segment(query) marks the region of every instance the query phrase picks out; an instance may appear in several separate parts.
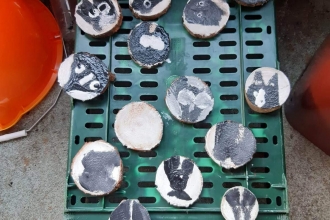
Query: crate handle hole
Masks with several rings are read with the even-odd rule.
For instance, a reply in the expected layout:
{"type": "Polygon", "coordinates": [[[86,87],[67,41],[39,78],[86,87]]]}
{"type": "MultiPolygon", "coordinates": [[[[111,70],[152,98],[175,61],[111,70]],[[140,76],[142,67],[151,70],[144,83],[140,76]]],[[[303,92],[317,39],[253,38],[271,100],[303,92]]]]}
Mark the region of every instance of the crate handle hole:
{"type": "Polygon", "coordinates": [[[76,203],[76,196],[74,195],[72,195],[70,199],[71,205],[75,205],[76,203]]]}
{"type": "Polygon", "coordinates": [[[276,199],[276,202],[277,206],[281,206],[282,204],[282,200],[280,196],[279,195],[276,199]]]}
{"type": "Polygon", "coordinates": [[[257,198],[259,204],[264,204],[268,205],[271,204],[271,199],[269,198],[257,198]]]}

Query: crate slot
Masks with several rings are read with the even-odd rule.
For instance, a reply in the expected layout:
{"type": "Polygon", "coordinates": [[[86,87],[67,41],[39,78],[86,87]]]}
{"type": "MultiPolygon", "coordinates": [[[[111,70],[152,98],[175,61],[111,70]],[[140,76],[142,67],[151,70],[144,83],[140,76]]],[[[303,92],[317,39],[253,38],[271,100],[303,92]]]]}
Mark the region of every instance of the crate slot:
{"type": "Polygon", "coordinates": [[[141,68],[140,72],[143,74],[157,74],[158,73],[158,69],[154,68],[153,69],[141,68]]]}
{"type": "Polygon", "coordinates": [[[156,172],[157,170],[158,169],[154,166],[142,166],[138,168],[138,171],[141,172],[156,172]]]}
{"type": "Polygon", "coordinates": [[[200,166],[199,168],[202,173],[209,173],[213,172],[213,168],[211,167],[204,166],[200,166]]]}
{"type": "Polygon", "coordinates": [[[203,122],[199,122],[194,124],[193,123],[193,127],[197,129],[208,129],[212,127],[212,124],[210,123],[203,122]]]}
{"type": "Polygon", "coordinates": [[[219,72],[222,73],[237,73],[238,69],[235,67],[223,67],[219,69],[219,72]]]}
{"type": "Polygon", "coordinates": [[[119,3],[120,7],[123,9],[129,9],[129,4],[127,3],[119,3]]]}
{"type": "Polygon", "coordinates": [[[245,172],[245,167],[240,167],[236,169],[228,169],[222,168],[222,172],[226,174],[239,174],[243,172],[245,172]]]}
{"type": "Polygon", "coordinates": [[[118,54],[120,55],[115,55],[115,59],[118,60],[131,60],[131,56],[129,55],[124,55],[118,54]]]}
{"type": "Polygon", "coordinates": [[[126,181],[123,181],[121,184],[120,188],[123,189],[127,188],[129,185],[130,184],[126,181]]]}
{"type": "Polygon", "coordinates": [[[130,68],[115,68],[114,71],[115,73],[124,74],[128,74],[132,73],[132,69],[130,68]]]}
{"type": "Polygon", "coordinates": [[[259,68],[261,67],[248,67],[247,66],[246,71],[250,73],[259,68]]]}
{"type": "Polygon", "coordinates": [[[155,188],[156,187],[155,182],[151,181],[140,181],[142,182],[138,182],[138,186],[142,188],[155,188]]]}
{"type": "Polygon", "coordinates": [[[208,156],[207,152],[195,152],[194,155],[194,157],[201,158],[209,158],[209,154],[208,156]]]}
{"type": "Polygon", "coordinates": [[[112,203],[119,203],[123,200],[129,199],[126,197],[120,197],[114,196],[110,196],[108,199],[109,202],[112,203]]]}
{"type": "Polygon", "coordinates": [[[203,182],[203,188],[213,188],[213,183],[211,182],[203,182]]]}
{"type": "Polygon", "coordinates": [[[156,202],[156,198],[154,197],[140,197],[137,199],[141,202],[139,203],[155,203],[156,202]]]}
{"type": "Polygon", "coordinates": [[[278,144],[277,136],[273,136],[273,144],[276,145],[278,144]]]}
{"type": "Polygon", "coordinates": [[[272,33],[271,26],[267,26],[267,34],[271,34],[272,33]]]}
{"type": "Polygon", "coordinates": [[[74,195],[72,195],[70,199],[70,201],[71,205],[75,205],[76,203],[76,196],[74,195]]]}
{"type": "Polygon", "coordinates": [[[238,100],[238,95],[221,95],[220,98],[220,100],[226,101],[230,100],[228,101],[237,100],[238,100]]]}
{"type": "Polygon", "coordinates": [[[236,19],[236,16],[234,15],[230,15],[229,17],[229,21],[230,19],[231,21],[236,19]]]}
{"type": "Polygon", "coordinates": [[[256,137],[257,144],[258,143],[268,143],[268,138],[264,137],[256,137]]]}
{"type": "Polygon", "coordinates": [[[89,122],[90,123],[86,123],[85,126],[87,128],[103,128],[103,123],[89,122]]]}
{"type": "Polygon", "coordinates": [[[103,114],[104,112],[104,110],[99,108],[94,108],[96,109],[86,109],[86,114],[103,114]]]}
{"type": "Polygon", "coordinates": [[[271,184],[270,186],[270,183],[266,182],[252,182],[251,186],[254,188],[270,188],[271,184]]]}
{"type": "Polygon", "coordinates": [[[117,34],[129,34],[131,30],[132,29],[119,29],[117,32],[117,34]]]}
{"type": "Polygon", "coordinates": [[[224,188],[230,188],[238,186],[242,186],[243,185],[239,182],[223,182],[222,185],[224,188]]]}
{"type": "Polygon", "coordinates": [[[212,204],[214,201],[214,199],[210,197],[201,197],[195,202],[197,203],[208,204],[212,204]]]}
{"type": "Polygon", "coordinates": [[[193,46],[196,47],[209,47],[210,46],[210,42],[206,42],[203,41],[199,42],[193,42],[193,46]]]}
{"type": "Polygon", "coordinates": [[[87,137],[83,140],[86,142],[91,142],[99,140],[102,140],[102,137],[87,137]]]}
{"type": "Polygon", "coordinates": [[[126,41],[117,41],[116,43],[115,41],[115,46],[120,47],[127,47],[128,46],[126,41]]]}
{"type": "Polygon", "coordinates": [[[121,109],[122,108],[115,108],[117,109],[113,109],[112,113],[113,111],[113,114],[117,114],[121,109]]]}
{"type": "Polygon", "coordinates": [[[268,158],[269,157],[269,153],[267,152],[256,152],[253,156],[253,158],[268,158]]]}
{"type": "Polygon", "coordinates": [[[98,203],[99,202],[99,198],[95,197],[82,197],[80,201],[82,202],[80,203],[98,203]]]}
{"type": "Polygon", "coordinates": [[[141,95],[140,98],[141,101],[154,101],[158,100],[158,96],[156,95],[141,95]]]}
{"type": "Polygon", "coordinates": [[[261,33],[262,32],[262,28],[258,27],[248,27],[250,28],[245,28],[245,32],[248,33],[261,33]]]}
{"type": "Polygon", "coordinates": [[[249,123],[248,127],[249,125],[249,128],[267,128],[267,124],[265,123],[249,123]]]}
{"type": "Polygon", "coordinates": [[[209,55],[194,55],[193,58],[195,60],[210,60],[211,58],[211,56],[209,55]]]}
{"type": "Polygon", "coordinates": [[[254,14],[248,14],[250,15],[246,15],[243,17],[247,20],[258,20],[262,19],[262,16],[257,14],[252,15],[254,14]]]}
{"type": "Polygon", "coordinates": [[[220,113],[225,115],[238,114],[239,112],[239,110],[237,109],[222,109],[221,108],[220,113]]]}
{"type": "Polygon", "coordinates": [[[150,151],[142,152],[138,152],[139,157],[156,157],[157,156],[157,152],[152,150],[150,151]]]}
{"type": "Polygon", "coordinates": [[[237,6],[235,2],[228,2],[230,8],[235,8],[237,6]]]}
{"type": "Polygon", "coordinates": [[[205,137],[196,137],[192,140],[196,143],[205,143],[205,137]]]}
{"type": "Polygon", "coordinates": [[[262,54],[246,54],[246,58],[249,59],[263,59],[264,57],[264,55],[262,54]]]}
{"type": "Polygon", "coordinates": [[[132,82],[128,81],[115,81],[114,84],[115,87],[131,87],[132,86],[132,82]]]}
{"type": "Polygon", "coordinates": [[[280,196],[276,197],[276,202],[277,206],[281,206],[282,204],[282,200],[280,196]]]}
{"type": "Polygon", "coordinates": [[[238,84],[238,82],[236,81],[222,81],[218,84],[222,87],[236,87],[238,84]]]}
{"type": "Polygon", "coordinates": [[[106,55],[102,54],[92,54],[95,55],[97,57],[101,60],[105,60],[106,59],[106,55]]]}
{"type": "Polygon", "coordinates": [[[272,203],[270,202],[272,202],[270,198],[257,198],[258,203],[261,204],[268,205],[272,203]]]}
{"type": "Polygon", "coordinates": [[[246,41],[245,44],[248,46],[262,46],[263,45],[263,41],[259,40],[248,40],[250,41],[246,41]]]}
{"type": "Polygon", "coordinates": [[[131,96],[129,95],[115,95],[113,96],[114,100],[121,101],[127,101],[131,100],[131,96]]]}
{"type": "Polygon", "coordinates": [[[211,82],[207,81],[203,81],[210,87],[211,86],[211,82]]]}
{"type": "Polygon", "coordinates": [[[120,143],[119,139],[116,137],[114,137],[110,140],[115,143],[120,143]]]}
{"type": "Polygon", "coordinates": [[[119,153],[121,158],[128,158],[130,155],[130,153],[125,151],[120,151],[119,153]]]}
{"type": "Polygon", "coordinates": [[[81,136],[77,135],[76,134],[74,143],[77,145],[80,143],[80,137],[81,136]]]}
{"type": "Polygon", "coordinates": [[[133,19],[133,17],[131,16],[123,16],[123,21],[132,21],[133,19]]]}
{"type": "Polygon", "coordinates": [[[252,173],[269,173],[270,171],[271,170],[267,167],[251,167],[250,170],[252,173]]]}
{"type": "Polygon", "coordinates": [[[209,68],[194,68],[193,71],[193,73],[198,74],[207,74],[211,72],[211,69],[209,68]]]}
{"type": "Polygon", "coordinates": [[[232,46],[236,46],[237,44],[237,42],[235,41],[221,41],[220,40],[219,45],[223,47],[232,46]]]}
{"type": "Polygon", "coordinates": [[[89,46],[94,47],[102,47],[106,46],[106,43],[108,42],[104,41],[91,41],[90,43],[89,41],[89,46]]]}
{"type": "Polygon", "coordinates": [[[144,88],[151,88],[158,87],[158,82],[152,81],[144,81],[140,83],[140,86],[144,88]]]}
{"type": "Polygon", "coordinates": [[[233,60],[237,59],[237,55],[235,54],[221,54],[219,57],[220,60],[233,60]]]}
{"type": "Polygon", "coordinates": [[[220,32],[223,34],[235,33],[236,32],[236,28],[225,28],[220,32]]]}

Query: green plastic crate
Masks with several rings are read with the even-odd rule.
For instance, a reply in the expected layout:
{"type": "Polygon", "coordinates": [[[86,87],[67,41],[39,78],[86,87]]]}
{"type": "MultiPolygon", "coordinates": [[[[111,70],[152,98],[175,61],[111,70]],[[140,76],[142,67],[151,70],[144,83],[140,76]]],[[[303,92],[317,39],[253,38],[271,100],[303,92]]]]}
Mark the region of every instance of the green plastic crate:
{"type": "Polygon", "coordinates": [[[270,1],[264,7],[250,8],[242,7],[230,1],[231,16],[225,29],[217,36],[210,40],[201,40],[191,37],[182,25],[182,14],[186,0],[172,0],[172,5],[169,11],[156,22],[165,28],[171,39],[170,63],[166,63],[157,69],[142,69],[131,60],[127,50],[127,37],[130,31],[139,21],[133,17],[128,7],[127,1],[119,1],[124,15],[124,21],[120,30],[111,38],[96,39],[86,36],[78,27],[76,37],[76,52],[85,51],[96,55],[103,60],[116,75],[117,79],[104,94],[92,101],[84,102],[73,100],[67,176],[66,219],[108,219],[111,211],[117,206],[122,199],[138,199],[148,210],[152,219],[189,219],[196,220],[206,215],[210,220],[223,219],[220,212],[220,202],[223,195],[228,188],[239,185],[249,188],[258,198],[260,209],[258,219],[280,220],[288,219],[288,201],[285,171],[282,120],[281,110],[268,114],[257,114],[252,112],[244,102],[244,81],[255,68],[264,66],[277,67],[274,2],[270,1]],[[119,149],[125,168],[123,185],[119,190],[109,196],[93,198],[83,193],[77,188],[69,174],[71,161],[84,142],[105,139],[119,149]],[[117,111],[130,101],[148,101],[161,113],[164,123],[164,134],[160,146],[149,152],[137,152],[129,150],[120,144],[114,132],[113,125],[117,111]],[[226,170],[221,168],[208,157],[204,149],[204,136],[210,126],[224,120],[234,120],[250,127],[257,139],[257,152],[251,162],[238,170],[226,170]],[[181,155],[193,159],[202,171],[204,186],[199,200],[188,209],[172,207],[161,197],[154,186],[155,172],[161,161],[174,155],[181,155]],[[183,124],[172,118],[164,102],[166,91],[173,79],[182,75],[194,75],[209,83],[215,99],[214,109],[204,122],[193,125],[183,124]]]}

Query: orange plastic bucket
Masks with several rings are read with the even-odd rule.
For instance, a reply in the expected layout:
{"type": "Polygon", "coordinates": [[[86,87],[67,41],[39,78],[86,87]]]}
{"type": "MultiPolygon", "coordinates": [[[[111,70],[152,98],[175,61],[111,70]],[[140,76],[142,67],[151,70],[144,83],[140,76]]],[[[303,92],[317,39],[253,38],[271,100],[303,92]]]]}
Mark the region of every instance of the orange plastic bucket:
{"type": "Polygon", "coordinates": [[[49,91],[56,79],[59,66],[62,60],[62,40],[59,28],[55,20],[49,10],[38,0],[6,0],[0,2],[0,25],[1,29],[0,34],[0,131],[7,129],[12,126],[27,112],[39,103],[49,91]]]}

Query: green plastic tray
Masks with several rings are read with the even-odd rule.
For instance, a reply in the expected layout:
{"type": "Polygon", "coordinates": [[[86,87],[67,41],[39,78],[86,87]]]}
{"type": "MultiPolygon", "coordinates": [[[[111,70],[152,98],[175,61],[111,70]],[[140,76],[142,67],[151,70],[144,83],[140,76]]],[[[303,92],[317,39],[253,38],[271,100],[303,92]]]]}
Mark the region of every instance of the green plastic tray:
{"type": "Polygon", "coordinates": [[[149,211],[152,219],[191,219],[196,220],[206,215],[210,220],[223,219],[220,212],[220,202],[224,193],[228,188],[239,185],[249,188],[257,196],[260,206],[259,219],[281,220],[288,219],[288,202],[285,169],[281,110],[268,114],[254,114],[245,103],[243,90],[245,79],[255,68],[264,66],[277,67],[277,59],[274,5],[273,1],[260,8],[249,9],[230,2],[231,17],[226,27],[217,37],[210,40],[201,40],[191,37],[182,26],[182,14],[186,0],[174,0],[168,13],[155,22],[164,27],[171,37],[170,63],[166,63],[157,69],[142,69],[133,62],[128,54],[126,40],[131,29],[140,21],[132,17],[126,1],[120,1],[124,18],[123,24],[118,33],[111,38],[93,39],[77,29],[76,40],[76,52],[85,51],[96,55],[103,60],[116,75],[117,81],[111,85],[106,93],[93,101],[83,102],[73,100],[68,162],[66,206],[66,219],[108,219],[111,212],[123,198],[138,199],[149,211]],[[78,189],[69,175],[71,160],[85,141],[104,139],[117,147],[121,154],[125,168],[123,186],[116,192],[109,196],[93,198],[83,193],[78,189]],[[139,153],[127,149],[120,144],[114,132],[113,125],[117,111],[130,101],[148,101],[161,113],[164,123],[164,134],[160,145],[154,151],[139,153]],[[224,170],[212,161],[204,151],[204,136],[210,126],[224,120],[234,120],[251,128],[257,139],[257,152],[251,162],[237,170],[224,170]],[[174,155],[181,155],[193,159],[201,169],[204,180],[204,186],[199,200],[189,209],[171,207],[160,195],[154,186],[155,172],[161,161],[174,155]],[[182,124],[171,117],[164,100],[166,90],[174,78],[182,75],[195,75],[209,84],[215,98],[214,109],[204,122],[193,125],[182,124]]]}

